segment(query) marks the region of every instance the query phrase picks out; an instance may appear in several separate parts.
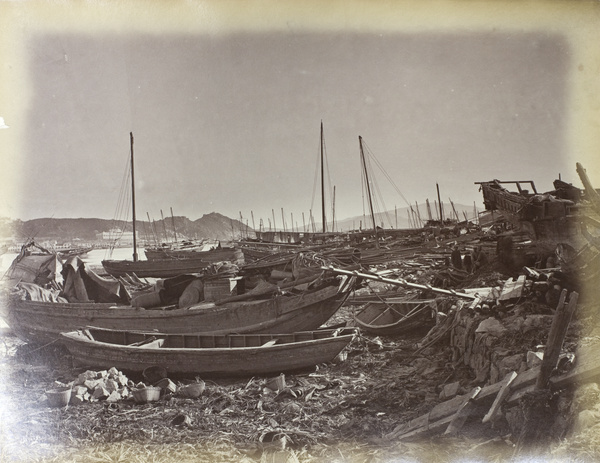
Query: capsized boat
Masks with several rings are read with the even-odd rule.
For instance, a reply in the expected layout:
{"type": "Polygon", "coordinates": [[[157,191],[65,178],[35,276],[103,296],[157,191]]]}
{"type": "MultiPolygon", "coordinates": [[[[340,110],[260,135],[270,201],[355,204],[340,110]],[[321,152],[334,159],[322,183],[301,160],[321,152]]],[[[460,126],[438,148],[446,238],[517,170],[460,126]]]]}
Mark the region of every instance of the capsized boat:
{"type": "Polygon", "coordinates": [[[354,315],[354,320],[357,326],[367,333],[375,335],[397,335],[409,333],[418,329],[429,329],[433,327],[436,321],[437,305],[435,299],[427,300],[422,300],[411,299],[402,301],[387,301],[383,300],[375,302],[370,302],[364,305],[361,310],[354,315]]]}
{"type": "Polygon", "coordinates": [[[318,364],[332,361],[357,336],[357,330],[349,328],[310,331],[287,334],[203,335],[174,335],[162,333],[145,333],[87,328],[61,334],[63,344],[67,347],[76,363],[88,368],[106,368],[115,367],[120,370],[140,372],[149,367],[156,366],[164,367],[168,374],[200,374],[204,376],[245,376],[270,374],[311,368],[318,364]]]}

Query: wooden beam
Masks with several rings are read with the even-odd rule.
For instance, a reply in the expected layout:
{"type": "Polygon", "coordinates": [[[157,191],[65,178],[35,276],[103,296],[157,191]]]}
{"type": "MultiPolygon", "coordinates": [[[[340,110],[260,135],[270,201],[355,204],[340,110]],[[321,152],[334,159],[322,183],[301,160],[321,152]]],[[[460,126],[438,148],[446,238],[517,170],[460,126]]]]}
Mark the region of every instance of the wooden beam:
{"type": "Polygon", "coordinates": [[[507,398],[511,391],[510,386],[511,384],[517,376],[517,372],[511,371],[513,372],[508,373],[503,380],[503,384],[487,414],[483,417],[482,423],[486,423],[494,420],[498,413],[503,402],[507,398]]]}
{"type": "Polygon", "coordinates": [[[578,292],[571,293],[568,305],[565,305],[567,290],[563,289],[560,296],[558,305],[551,326],[545,351],[536,385],[536,389],[544,389],[547,385],[552,372],[556,366],[569,325],[572,315],[575,310],[578,298],[578,292]]]}

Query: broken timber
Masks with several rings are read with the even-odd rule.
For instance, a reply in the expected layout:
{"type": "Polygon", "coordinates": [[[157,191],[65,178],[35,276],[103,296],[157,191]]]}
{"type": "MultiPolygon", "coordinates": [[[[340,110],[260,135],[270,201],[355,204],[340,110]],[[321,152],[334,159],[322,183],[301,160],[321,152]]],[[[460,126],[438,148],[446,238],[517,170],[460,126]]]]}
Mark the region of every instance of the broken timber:
{"type": "Polygon", "coordinates": [[[394,285],[431,291],[435,293],[458,297],[475,301],[481,298],[476,294],[470,294],[449,289],[445,289],[433,287],[431,285],[423,284],[413,283],[401,278],[395,279],[386,278],[379,275],[369,274],[335,268],[332,266],[324,267],[323,265],[322,270],[328,270],[338,274],[354,276],[361,278],[373,280],[394,285]]]}
{"type": "Polygon", "coordinates": [[[427,414],[400,425],[385,437],[389,439],[401,440],[428,434],[441,433],[445,428],[447,433],[456,433],[475,409],[475,405],[484,406],[491,404],[488,413],[482,418],[482,424],[494,420],[503,402],[509,406],[516,405],[523,396],[542,387],[547,387],[552,390],[558,390],[573,384],[581,384],[600,377],[600,360],[592,348],[579,351],[574,369],[560,376],[550,377],[556,366],[565,334],[571,317],[576,307],[578,296],[576,292],[571,293],[568,305],[565,305],[566,291],[562,291],[557,309],[550,332],[544,357],[546,362],[539,366],[520,373],[511,372],[501,381],[480,389],[476,388],[468,394],[457,396],[436,406],[427,414]]]}
{"type": "MultiPolygon", "coordinates": [[[[444,432],[455,417],[460,407],[468,401],[474,391],[467,394],[458,396],[437,405],[428,413],[398,426],[390,433],[384,437],[388,439],[401,440],[428,435],[438,434],[444,432]]],[[[493,402],[501,392],[505,397],[505,403],[509,406],[516,405],[523,396],[535,389],[537,379],[540,371],[540,367],[536,367],[518,374],[507,388],[502,391],[506,382],[506,378],[494,384],[483,387],[472,401],[474,405],[484,406],[493,402]]],[[[559,376],[552,377],[549,382],[550,389],[561,389],[570,385],[584,383],[600,377],[600,360],[596,355],[590,354],[589,358],[579,359],[576,366],[568,372],[559,376]]],[[[496,407],[501,406],[500,402],[496,407]]]]}

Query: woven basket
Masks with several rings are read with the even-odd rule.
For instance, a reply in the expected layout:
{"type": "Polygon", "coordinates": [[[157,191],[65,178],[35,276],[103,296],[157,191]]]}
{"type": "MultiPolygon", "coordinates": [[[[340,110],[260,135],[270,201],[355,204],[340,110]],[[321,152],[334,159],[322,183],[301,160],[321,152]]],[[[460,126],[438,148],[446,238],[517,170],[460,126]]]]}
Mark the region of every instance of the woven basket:
{"type": "Polygon", "coordinates": [[[160,396],[161,388],[159,387],[154,387],[148,386],[148,387],[137,389],[133,389],[132,392],[135,402],[139,403],[143,403],[155,401],[159,400],[160,396]]]}

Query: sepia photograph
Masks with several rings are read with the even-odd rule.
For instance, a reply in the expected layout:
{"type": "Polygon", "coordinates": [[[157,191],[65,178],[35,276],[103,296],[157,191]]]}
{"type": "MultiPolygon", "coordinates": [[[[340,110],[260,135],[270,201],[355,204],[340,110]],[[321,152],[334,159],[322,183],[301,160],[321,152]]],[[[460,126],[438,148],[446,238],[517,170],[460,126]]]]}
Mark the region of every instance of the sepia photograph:
{"type": "Polygon", "coordinates": [[[176,0],[77,2],[1,0],[0,9],[0,462],[207,462],[280,463],[361,462],[592,462],[600,460],[600,223],[600,9],[599,1],[318,0],[176,0]]]}

